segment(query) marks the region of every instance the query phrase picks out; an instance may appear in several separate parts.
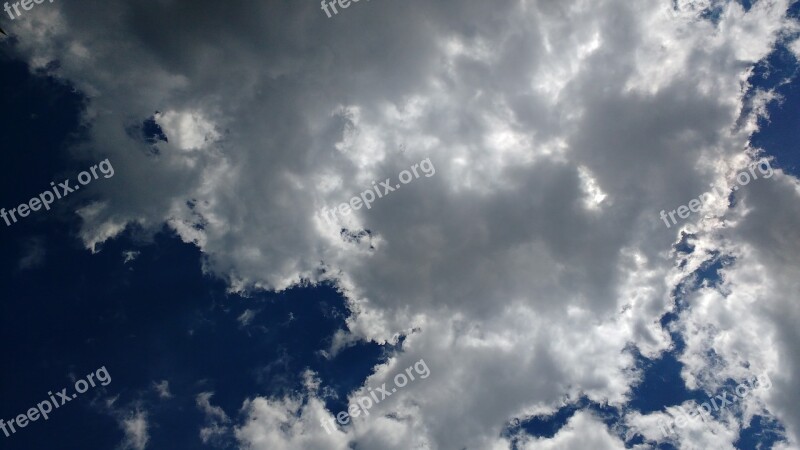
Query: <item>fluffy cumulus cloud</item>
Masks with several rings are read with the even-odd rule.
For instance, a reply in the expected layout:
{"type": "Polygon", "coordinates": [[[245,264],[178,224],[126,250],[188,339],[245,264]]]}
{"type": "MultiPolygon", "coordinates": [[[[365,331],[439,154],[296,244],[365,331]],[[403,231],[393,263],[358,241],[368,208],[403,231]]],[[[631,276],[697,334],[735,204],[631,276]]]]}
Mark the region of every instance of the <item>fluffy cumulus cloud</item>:
{"type": "MultiPolygon", "coordinates": [[[[514,419],[549,413],[578,397],[613,406],[625,405],[641,375],[632,350],[652,358],[674,346],[669,330],[687,338],[680,358],[687,387],[716,392],[724,381],[769,372],[775,386],[761,397],[748,399],[748,413],[695,432],[689,427],[669,439],[730,449],[744,420],[761,410],[784,423],[791,446],[800,438],[798,331],[797,269],[800,183],[780,169],[736,191],[733,204],[723,197],[668,229],[658,216],[706,192],[711,184],[731,193],[734,175],[759,156],[748,142],[772,93],[746,97],[752,67],[798,26],[786,16],[789,0],[760,0],[748,9],[735,2],[700,1],[548,0],[359,2],[329,20],[316,2],[226,3],[206,0],[135,3],[112,0],[87,6],[81,2],[55,3],[18,25],[18,51],[33,64],[69,81],[89,97],[85,116],[90,142],[73,150],[77,158],[109,157],[116,170],[113,182],[96,186],[102,198],[81,210],[83,242],[95,251],[131,223],[155,231],[165,223],[205,252],[205,270],[228,280],[232,290],[285,289],[299,282],[335,281],[354,311],[329,353],[358,339],[392,343],[405,334],[402,351],[377,368],[350,402],[424,357],[431,377],[415,381],[347,426],[328,432],[319,424],[333,417],[311,385],[306,392],[279,398],[251,397],[233,431],[241,446],[254,449],[309,448],[510,448],[506,426],[514,419]],[[718,283],[693,290],[668,331],[657,320],[673,307],[675,291],[715,252],[731,257],[718,283]],[[337,206],[388,178],[394,188],[400,172],[429,157],[434,170],[352,212],[326,219],[320,210],[337,206]],[[693,222],[692,255],[671,251],[684,223],[693,222]],[[154,143],[137,132],[148,119],[158,124],[167,137],[154,143]]],[[[590,411],[580,411],[551,438],[516,437],[520,448],[625,448],[617,433],[590,411]]],[[[203,394],[196,401],[208,418],[204,439],[226,431],[231,420],[203,394]]],[[[624,417],[651,443],[661,439],[655,422],[664,412],[624,417]]],[[[147,423],[140,416],[125,427],[144,447],[147,423]]]]}
{"type": "Polygon", "coordinates": [[[563,428],[551,439],[532,439],[525,442],[520,448],[527,450],[573,449],[588,448],[593,448],[605,450],[621,450],[626,448],[620,439],[610,434],[604,424],[586,412],[579,412],[573,416],[563,428]]]}

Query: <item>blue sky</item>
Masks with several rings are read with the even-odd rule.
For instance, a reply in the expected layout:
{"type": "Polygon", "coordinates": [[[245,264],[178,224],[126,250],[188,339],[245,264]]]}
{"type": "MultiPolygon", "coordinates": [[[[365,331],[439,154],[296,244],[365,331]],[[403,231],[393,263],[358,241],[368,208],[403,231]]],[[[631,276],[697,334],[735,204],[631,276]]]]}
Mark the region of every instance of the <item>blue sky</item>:
{"type": "Polygon", "coordinates": [[[107,158],[115,172],[8,226],[0,220],[0,338],[4,342],[0,418],[7,422],[103,366],[111,378],[7,437],[0,433],[0,448],[151,449],[448,449],[579,449],[800,448],[796,307],[800,206],[800,163],[795,136],[800,118],[800,2],[667,1],[652,5],[574,0],[569,2],[364,3],[327,18],[316,3],[265,2],[253,7],[174,1],[151,5],[44,3],[18,19],[0,21],[11,36],[0,41],[1,206],[8,210],[107,158]],[[771,385],[702,424],[692,423],[666,438],[657,425],[752,377],[767,373],[771,385]],[[332,223],[318,217],[320,207],[340,204],[427,157],[437,170],[332,223]],[[424,358],[432,375],[397,389],[392,397],[329,434],[322,425],[424,358]],[[664,227],[658,215],[698,197],[711,184],[726,186],[730,195],[686,219],[696,230],[664,227]],[[732,192],[733,176],[765,157],[776,173],[732,192]]]}

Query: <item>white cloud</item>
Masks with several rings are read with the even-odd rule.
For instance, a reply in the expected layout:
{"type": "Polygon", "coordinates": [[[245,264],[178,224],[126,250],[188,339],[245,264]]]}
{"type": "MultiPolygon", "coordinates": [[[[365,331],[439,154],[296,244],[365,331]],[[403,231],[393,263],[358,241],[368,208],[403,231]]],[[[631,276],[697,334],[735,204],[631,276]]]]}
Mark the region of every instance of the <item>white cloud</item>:
{"type": "Polygon", "coordinates": [[[168,111],[163,113],[157,113],[154,118],[158,124],[166,134],[170,140],[179,148],[183,150],[191,150],[203,148],[218,139],[219,135],[216,131],[214,125],[204,118],[201,112],[195,111],[168,111]]]}
{"type": "MultiPolygon", "coordinates": [[[[315,7],[297,4],[233,6],[204,1],[189,14],[166,3],[144,7],[111,0],[91,9],[69,4],[55,5],[42,30],[21,30],[20,51],[37,66],[56,58],[63,63],[58,73],[90,96],[91,145],[78,154],[110,153],[116,172],[113,183],[98,185],[106,199],[81,210],[83,242],[92,249],[131,223],[156,231],[165,222],[205,252],[205,270],[228,279],[232,289],[285,289],[299,282],[335,279],[350,302],[349,334],[338,334],[329,352],[333,354],[356,339],[394,341],[399,333],[414,328],[401,353],[376,369],[364,386],[379,384],[397,368],[424,357],[431,367],[432,378],[409,387],[346,430],[328,435],[318,423],[331,415],[317,398],[253,398],[245,404],[246,421],[235,428],[236,438],[254,448],[346,448],[351,441],[363,448],[508,448],[500,434],[508,420],[550,410],[581,395],[614,405],[624,404],[639,376],[627,349],[631,343],[650,357],[672,346],[657,319],[671,307],[671,292],[698,260],[676,269],[670,252],[677,230],[664,228],[657,211],[686,203],[714,183],[725,186],[742,162],[749,139],[774,92],[760,92],[750,115],[739,118],[752,64],[768,54],[782,30],[797,26],[784,18],[787,0],[760,0],[748,12],[735,2],[723,3],[717,23],[701,16],[709,2],[633,2],[614,0],[445,2],[373,4],[329,20],[315,7]],[[346,219],[350,230],[370,229],[370,244],[343,240],[339,226],[327,225],[315,216],[322,206],[338,204],[426,156],[436,165],[436,176],[405,186],[346,219]],[[155,112],[170,141],[155,158],[123,130],[155,112]],[[171,26],[179,13],[185,26],[171,26]]],[[[694,292],[676,327],[687,334],[684,378],[691,387],[714,388],[725,376],[744,375],[743,360],[776,376],[765,406],[783,420],[795,441],[800,430],[795,388],[800,368],[793,325],[800,315],[789,293],[796,292],[797,179],[777,175],[739,191],[737,207],[729,212],[723,198],[703,214],[698,250],[720,249],[739,258],[724,273],[726,297],[711,287],[694,292]],[[712,348],[726,364],[713,366],[705,357],[712,348]]],[[[580,413],[550,441],[530,440],[530,446],[571,448],[593,439],[605,448],[621,448],[618,439],[590,414],[580,413]]],[[[710,438],[721,446],[733,441],[728,434],[710,438]]]]}
{"type": "Polygon", "coordinates": [[[311,450],[344,450],[349,448],[347,436],[338,430],[328,434],[321,425],[322,421],[330,417],[319,399],[311,398],[305,403],[299,399],[289,398],[270,400],[259,397],[246,402],[243,408],[248,417],[243,425],[236,428],[235,434],[239,441],[255,450],[260,449],[288,450],[300,448],[311,450]]]}
{"type": "Polygon", "coordinates": [[[788,46],[797,60],[800,60],[800,39],[796,39],[788,46]]]}
{"type": "Polygon", "coordinates": [[[141,253],[139,251],[131,250],[128,251],[123,251],[122,254],[124,258],[123,264],[126,264],[135,260],[140,254],[141,253]]]}
{"type": "Polygon", "coordinates": [[[207,444],[226,435],[231,431],[229,426],[230,419],[221,407],[211,405],[210,400],[213,395],[213,392],[204,392],[197,395],[196,400],[197,407],[204,413],[206,425],[200,428],[200,436],[203,443],[207,444]]]}
{"type": "Polygon", "coordinates": [[[165,399],[173,398],[169,388],[169,384],[168,380],[163,380],[157,383],[153,381],[153,386],[160,398],[165,399]]]}
{"type": "Polygon", "coordinates": [[[208,418],[222,422],[229,422],[229,419],[222,408],[210,405],[210,399],[213,395],[213,392],[204,392],[197,395],[196,399],[196,403],[198,407],[208,418]]]}
{"type": "Polygon", "coordinates": [[[137,411],[124,418],[123,418],[120,424],[125,434],[124,441],[120,444],[120,448],[124,450],[144,450],[149,440],[147,413],[144,411],[137,411]]]}
{"type": "Polygon", "coordinates": [[[250,309],[246,309],[237,319],[240,323],[242,326],[246,326],[250,324],[250,323],[255,317],[257,313],[256,311],[250,309]]]}
{"type": "Polygon", "coordinates": [[[590,413],[584,412],[578,412],[570,418],[566,425],[551,439],[526,439],[522,441],[521,449],[528,450],[548,450],[552,449],[567,450],[580,450],[588,448],[607,450],[621,450],[626,448],[623,442],[617,437],[609,433],[605,425],[590,413]]]}

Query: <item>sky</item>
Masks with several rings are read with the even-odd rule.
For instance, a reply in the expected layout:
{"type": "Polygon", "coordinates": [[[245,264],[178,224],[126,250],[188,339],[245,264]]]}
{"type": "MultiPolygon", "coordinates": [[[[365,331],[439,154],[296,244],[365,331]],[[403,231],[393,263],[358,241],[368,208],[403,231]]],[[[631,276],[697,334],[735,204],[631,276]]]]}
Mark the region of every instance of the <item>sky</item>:
{"type": "Polygon", "coordinates": [[[369,0],[360,2],[159,0],[147,2],[39,0],[0,11],[0,120],[0,343],[0,449],[316,449],[367,450],[800,449],[800,220],[800,160],[795,137],[800,127],[800,2],[787,0],[527,0],[467,1],[369,0]]]}

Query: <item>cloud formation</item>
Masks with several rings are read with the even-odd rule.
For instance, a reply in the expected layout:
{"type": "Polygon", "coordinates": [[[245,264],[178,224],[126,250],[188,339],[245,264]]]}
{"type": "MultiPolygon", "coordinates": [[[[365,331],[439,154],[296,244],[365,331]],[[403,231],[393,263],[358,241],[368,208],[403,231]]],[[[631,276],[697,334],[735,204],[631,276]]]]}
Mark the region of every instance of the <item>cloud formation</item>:
{"type": "MultiPolygon", "coordinates": [[[[232,290],[285,289],[304,281],[335,281],[354,310],[340,343],[359,339],[396,343],[399,334],[408,334],[401,352],[379,367],[363,386],[379,385],[389,375],[423,357],[432,367],[431,379],[408,388],[344,431],[327,435],[318,423],[330,414],[312,390],[296,397],[247,399],[235,437],[249,448],[377,448],[510,448],[502,433],[512,419],[550,412],[581,397],[622,408],[641,375],[630,348],[652,358],[674,345],[657,320],[673,306],[675,288],[715,250],[736,257],[719,286],[702,286],[685,299],[690,304],[673,327],[686,338],[684,378],[688,387],[712,390],[726,379],[769,370],[776,384],[759,407],[779,417],[796,445],[800,428],[796,388],[800,365],[796,349],[798,305],[782,293],[797,292],[798,179],[780,171],[737,192],[735,206],[720,198],[696,224],[695,249],[682,266],[672,247],[681,231],[663,227],[658,210],[685,203],[713,183],[731,189],[731,176],[760,155],[748,143],[765,109],[745,106],[751,69],[798,25],[786,16],[787,0],[760,0],[747,10],[740,3],[680,0],[653,2],[566,0],[476,2],[371,2],[329,21],[314,2],[272,2],[253,5],[166,0],[147,5],[111,0],[87,9],[79,2],[57,4],[20,25],[18,51],[36,68],[60,61],[53,74],[70,81],[90,98],[85,118],[91,141],[74,150],[76,158],[114,160],[117,176],[97,187],[103,199],[82,209],[81,239],[93,251],[132,223],[156,231],[165,223],[206,253],[205,270],[228,280],[232,290]],[[428,156],[438,175],[405,187],[332,225],[317,214],[322,206],[336,204],[428,156]],[[169,140],[153,144],[126,131],[153,117],[169,140]],[[707,360],[711,348],[721,360],[707,360]]],[[[552,439],[524,438],[528,448],[585,448],[585,442],[623,449],[621,439],[588,412],[579,412],[552,439]]],[[[713,435],[715,445],[733,445],[735,432],[713,435]]],[[[131,435],[146,437],[146,422],[137,415],[131,435]]],[[[215,408],[198,396],[198,406],[213,417],[215,408]]],[[[771,97],[764,91],[755,99],[765,105],[771,97]]]]}
{"type": "Polygon", "coordinates": [[[147,446],[149,439],[147,415],[145,411],[137,411],[131,414],[126,418],[122,419],[121,426],[125,434],[124,440],[119,447],[124,450],[144,450],[147,446]]]}

